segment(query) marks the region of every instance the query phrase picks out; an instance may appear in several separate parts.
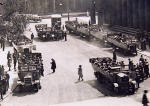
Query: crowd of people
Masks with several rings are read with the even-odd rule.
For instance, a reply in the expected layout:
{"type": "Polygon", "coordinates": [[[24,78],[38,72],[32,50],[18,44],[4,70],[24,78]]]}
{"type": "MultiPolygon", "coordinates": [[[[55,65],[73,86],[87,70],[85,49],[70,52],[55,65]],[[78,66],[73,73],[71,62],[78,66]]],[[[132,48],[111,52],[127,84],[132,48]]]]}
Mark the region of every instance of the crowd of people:
{"type": "MultiPolygon", "coordinates": [[[[136,81],[138,85],[139,88],[139,83],[143,81],[149,77],[150,77],[149,68],[149,64],[146,58],[145,60],[142,54],[141,56],[138,63],[136,64],[134,64],[132,60],[130,58],[128,59],[129,63],[128,64],[128,68],[130,72],[130,76],[135,80],[136,80],[136,81]]],[[[116,52],[114,49],[113,54],[113,61],[116,62],[117,58],[116,52]]]]}
{"type": "Polygon", "coordinates": [[[139,83],[143,81],[149,77],[150,77],[149,70],[149,64],[147,60],[143,58],[143,56],[142,54],[139,60],[139,61],[140,62],[135,65],[131,59],[129,59],[129,69],[131,72],[132,77],[136,80],[137,83],[139,83]]]}
{"type": "Polygon", "coordinates": [[[13,61],[14,69],[15,70],[16,70],[16,66],[18,59],[18,55],[15,51],[12,55],[10,52],[11,51],[8,51],[7,56],[7,63],[9,70],[7,71],[11,71],[11,66],[13,61]]]}

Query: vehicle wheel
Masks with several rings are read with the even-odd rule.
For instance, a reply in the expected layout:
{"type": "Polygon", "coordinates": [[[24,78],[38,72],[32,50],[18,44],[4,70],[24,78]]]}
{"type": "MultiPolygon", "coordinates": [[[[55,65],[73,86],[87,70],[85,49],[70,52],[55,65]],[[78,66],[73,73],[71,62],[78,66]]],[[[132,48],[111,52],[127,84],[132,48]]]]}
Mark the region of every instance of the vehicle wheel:
{"type": "Polygon", "coordinates": [[[37,92],[38,92],[39,88],[38,84],[35,84],[34,87],[34,91],[37,92]]]}
{"type": "Polygon", "coordinates": [[[39,89],[41,89],[42,88],[40,84],[39,85],[39,89]]]}
{"type": "Polygon", "coordinates": [[[125,56],[129,55],[127,54],[129,53],[125,50],[123,50],[124,57],[125,56]]]}
{"type": "Polygon", "coordinates": [[[113,88],[114,92],[118,94],[119,93],[119,89],[115,87],[113,88]]]}
{"type": "Polygon", "coordinates": [[[19,92],[22,92],[23,87],[24,86],[20,85],[17,87],[19,88],[19,92]]]}

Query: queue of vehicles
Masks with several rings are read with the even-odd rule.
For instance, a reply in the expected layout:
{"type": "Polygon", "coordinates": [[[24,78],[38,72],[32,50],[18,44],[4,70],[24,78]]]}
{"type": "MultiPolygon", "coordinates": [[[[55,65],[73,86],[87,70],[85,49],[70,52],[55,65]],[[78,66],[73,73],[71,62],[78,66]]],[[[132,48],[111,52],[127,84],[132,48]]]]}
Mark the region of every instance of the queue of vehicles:
{"type": "Polygon", "coordinates": [[[81,23],[79,23],[77,19],[76,20],[70,21],[66,21],[66,25],[65,26],[66,28],[69,32],[70,33],[77,35],[88,40],[92,39],[93,38],[97,38],[102,41],[104,41],[110,44],[114,47],[123,50],[123,53],[126,54],[132,54],[137,55],[137,41],[134,36],[126,35],[118,33],[112,33],[102,34],[102,27],[101,27],[97,25],[92,25],[81,23]]]}

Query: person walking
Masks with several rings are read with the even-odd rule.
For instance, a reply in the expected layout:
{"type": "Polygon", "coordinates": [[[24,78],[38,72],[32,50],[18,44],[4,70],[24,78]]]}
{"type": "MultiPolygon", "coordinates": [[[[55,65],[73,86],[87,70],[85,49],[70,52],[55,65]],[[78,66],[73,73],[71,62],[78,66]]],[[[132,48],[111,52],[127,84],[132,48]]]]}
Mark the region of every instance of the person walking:
{"type": "Polygon", "coordinates": [[[83,80],[83,76],[82,69],[82,65],[79,65],[78,72],[79,78],[78,79],[80,82],[80,78],[82,82],[83,80]]]}
{"type": "Polygon", "coordinates": [[[142,102],[143,106],[148,106],[149,101],[148,100],[147,95],[146,95],[148,91],[146,90],[144,90],[144,93],[142,98],[142,102]]]}
{"type": "Polygon", "coordinates": [[[52,60],[51,64],[51,68],[53,71],[53,73],[55,73],[56,65],[56,63],[54,59],[52,57],[51,62],[52,60]]]}

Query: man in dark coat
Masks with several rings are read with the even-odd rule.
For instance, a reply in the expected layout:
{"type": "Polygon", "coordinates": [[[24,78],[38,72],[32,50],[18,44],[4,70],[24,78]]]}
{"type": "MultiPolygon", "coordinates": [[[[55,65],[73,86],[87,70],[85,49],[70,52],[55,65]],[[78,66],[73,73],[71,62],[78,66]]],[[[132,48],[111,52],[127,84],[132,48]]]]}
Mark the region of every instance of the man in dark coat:
{"type": "Polygon", "coordinates": [[[64,38],[66,42],[67,40],[67,35],[66,31],[62,34],[64,34],[64,38]]]}
{"type": "Polygon", "coordinates": [[[53,73],[55,73],[56,65],[56,63],[54,59],[52,57],[51,61],[52,60],[51,64],[51,68],[53,71],[53,73]]]}
{"type": "Polygon", "coordinates": [[[3,85],[2,87],[3,83],[3,79],[1,79],[0,84],[0,92],[1,98],[3,101],[3,85]]]}
{"type": "Polygon", "coordinates": [[[147,95],[147,90],[144,90],[144,93],[142,98],[142,102],[143,106],[148,106],[148,102],[149,103],[146,93],[147,95]]]}
{"type": "Polygon", "coordinates": [[[6,71],[5,75],[6,73],[6,79],[8,80],[6,80],[8,84],[8,88],[9,86],[9,82],[10,76],[6,71]]]}
{"type": "Polygon", "coordinates": [[[41,67],[40,72],[43,77],[44,77],[44,69],[42,65],[41,67]]]}
{"type": "Polygon", "coordinates": [[[13,55],[13,57],[14,69],[16,69],[17,60],[17,56],[14,52],[13,55]]]}
{"type": "Polygon", "coordinates": [[[149,76],[149,65],[146,59],[145,59],[144,72],[146,78],[150,77],[149,76]]]}
{"type": "Polygon", "coordinates": [[[130,58],[128,59],[129,61],[129,70],[132,70],[134,65],[130,58]]]}
{"type": "Polygon", "coordinates": [[[139,63],[141,61],[144,66],[145,63],[145,58],[144,60],[143,56],[142,54],[139,60],[139,63]]]}
{"type": "Polygon", "coordinates": [[[34,38],[34,34],[32,32],[31,37],[32,42],[34,38]]]}
{"type": "Polygon", "coordinates": [[[10,71],[11,65],[11,59],[12,61],[11,57],[10,50],[7,55],[7,64],[9,68],[9,72],[10,71]]]}
{"type": "Polygon", "coordinates": [[[116,54],[116,50],[114,50],[113,53],[113,61],[116,62],[117,58],[116,54]]]}
{"type": "Polygon", "coordinates": [[[5,40],[3,36],[1,39],[1,44],[4,52],[5,48],[5,40]]]}
{"type": "Polygon", "coordinates": [[[138,69],[139,71],[140,76],[143,82],[144,79],[144,72],[142,62],[140,62],[139,65],[138,69]]]}

